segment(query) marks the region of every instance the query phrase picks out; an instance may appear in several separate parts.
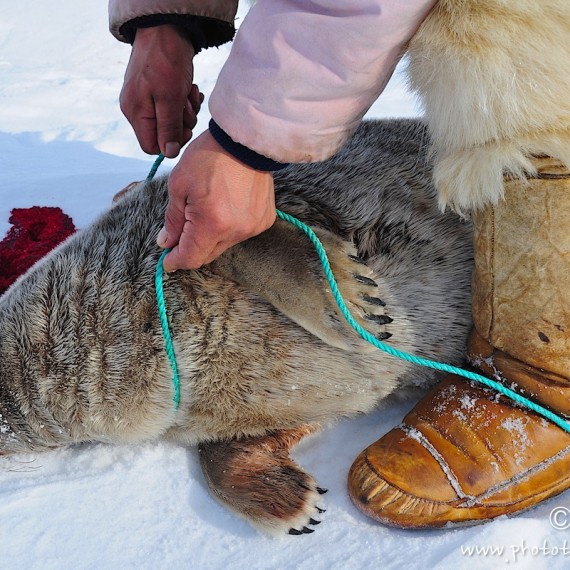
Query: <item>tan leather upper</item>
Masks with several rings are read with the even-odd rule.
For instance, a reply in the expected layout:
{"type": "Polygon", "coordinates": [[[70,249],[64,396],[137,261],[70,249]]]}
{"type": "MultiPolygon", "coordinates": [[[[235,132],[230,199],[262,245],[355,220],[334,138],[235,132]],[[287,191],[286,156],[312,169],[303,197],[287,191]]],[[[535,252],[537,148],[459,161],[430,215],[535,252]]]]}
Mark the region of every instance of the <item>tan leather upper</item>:
{"type": "Polygon", "coordinates": [[[475,233],[475,270],[473,282],[473,313],[475,326],[479,334],[494,347],[527,364],[568,378],[570,371],[570,218],[570,173],[560,163],[548,158],[533,159],[538,171],[538,177],[523,183],[517,180],[505,180],[505,199],[496,206],[490,206],[473,214],[475,233]]]}

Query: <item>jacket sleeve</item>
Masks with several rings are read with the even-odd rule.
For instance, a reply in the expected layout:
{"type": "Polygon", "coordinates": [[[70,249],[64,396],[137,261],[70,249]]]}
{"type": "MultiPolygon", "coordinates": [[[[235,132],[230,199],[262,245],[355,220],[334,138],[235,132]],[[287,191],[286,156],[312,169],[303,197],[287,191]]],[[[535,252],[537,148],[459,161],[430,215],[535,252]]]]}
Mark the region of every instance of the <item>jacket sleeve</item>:
{"type": "Polygon", "coordinates": [[[112,34],[121,41],[132,43],[137,29],[141,27],[149,27],[162,24],[175,24],[183,28],[189,33],[197,52],[203,47],[211,47],[218,46],[232,39],[235,33],[234,20],[239,0],[109,0],[109,27],[112,34]]]}
{"type": "Polygon", "coordinates": [[[304,3],[294,0],[259,0],[249,12],[235,38],[231,53],[221,72],[209,102],[210,111],[214,120],[235,142],[279,162],[307,162],[323,160],[335,153],[358,125],[368,109],[381,93],[411,38],[434,4],[436,0],[354,0],[343,2],[336,0],[315,0],[304,3]]]}

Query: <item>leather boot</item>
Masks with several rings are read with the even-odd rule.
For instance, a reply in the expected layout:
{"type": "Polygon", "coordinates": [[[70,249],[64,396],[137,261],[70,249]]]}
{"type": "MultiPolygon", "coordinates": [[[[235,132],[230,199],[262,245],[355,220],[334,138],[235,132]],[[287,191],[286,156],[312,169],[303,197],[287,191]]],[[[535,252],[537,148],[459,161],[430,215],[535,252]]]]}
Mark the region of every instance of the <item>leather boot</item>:
{"type": "MultiPolygon", "coordinates": [[[[570,488],[570,434],[547,420],[491,390],[459,377],[449,375],[418,403],[399,425],[362,452],[354,463],[349,474],[349,492],[356,505],[366,514],[386,524],[408,528],[431,528],[454,524],[476,524],[501,515],[518,513],[570,488]]],[[[549,158],[532,159],[537,169],[537,176],[526,181],[505,179],[505,200],[474,214],[475,240],[475,269],[473,283],[474,328],[468,342],[468,357],[471,364],[493,379],[564,417],[570,417],[570,174],[560,163],[549,158]]]]}

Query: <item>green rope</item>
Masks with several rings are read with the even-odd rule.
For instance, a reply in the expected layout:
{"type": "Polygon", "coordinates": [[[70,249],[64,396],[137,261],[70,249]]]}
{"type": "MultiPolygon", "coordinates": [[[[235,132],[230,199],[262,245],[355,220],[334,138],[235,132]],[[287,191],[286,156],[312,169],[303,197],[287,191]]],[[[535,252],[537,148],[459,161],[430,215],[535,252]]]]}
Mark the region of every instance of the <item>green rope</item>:
{"type": "Polygon", "coordinates": [[[327,255],[320,241],[312,229],[302,222],[290,215],[277,210],[278,217],[294,225],[306,234],[316,249],[321,262],[328,282],[336,302],[343,315],[352,328],[365,340],[377,348],[393,356],[418,365],[450,373],[476,381],[503,394],[518,403],[532,410],[553,422],[564,430],[570,433],[570,424],[561,417],[541,406],[507,388],[501,384],[493,381],[481,375],[450,365],[415,356],[399,350],[381,342],[368,332],[354,319],[342,297],[331,269],[327,255]]]}
{"type": "MultiPolygon", "coordinates": [[[[415,356],[392,347],[378,340],[361,326],[354,318],[345,303],[331,269],[327,254],[319,239],[311,228],[296,218],[277,209],[277,216],[281,219],[290,223],[305,233],[315,247],[333,295],[338,307],[349,324],[362,338],[380,350],[390,355],[414,364],[457,375],[480,383],[506,396],[521,405],[548,419],[570,434],[570,425],[566,420],[543,407],[507,388],[501,384],[479,374],[450,365],[415,356]]],[[[177,408],[179,403],[179,380],[175,356],[167,319],[162,285],[163,275],[162,262],[169,250],[164,250],[158,262],[156,276],[156,289],[160,318],[166,343],[167,352],[174,374],[175,395],[174,400],[177,408]]],[[[164,157],[159,155],[147,180],[152,179],[164,157]]]]}
{"type": "MultiPolygon", "coordinates": [[[[176,409],[178,409],[180,401],[180,381],[176,358],[169,326],[165,302],[163,286],[164,278],[164,274],[163,261],[170,249],[165,249],[162,253],[157,263],[155,275],[155,284],[156,296],[160,321],[166,346],[166,351],[173,373],[173,377],[172,381],[174,390],[173,401],[176,409]]],[[[151,182],[164,159],[164,155],[160,153],[154,162],[152,167],[146,179],[147,182],[151,182]]]]}
{"type": "Polygon", "coordinates": [[[174,393],[173,400],[177,410],[180,402],[180,383],[177,363],[170,331],[166,309],[163,287],[163,273],[164,275],[163,262],[164,258],[171,249],[165,249],[162,253],[157,264],[155,276],[155,285],[159,316],[165,342],[167,355],[173,371],[173,381],[174,393]]]}
{"type": "Polygon", "coordinates": [[[159,167],[165,158],[162,152],[161,152],[155,160],[151,169],[146,179],[147,182],[151,182],[154,177],[159,167]]]}

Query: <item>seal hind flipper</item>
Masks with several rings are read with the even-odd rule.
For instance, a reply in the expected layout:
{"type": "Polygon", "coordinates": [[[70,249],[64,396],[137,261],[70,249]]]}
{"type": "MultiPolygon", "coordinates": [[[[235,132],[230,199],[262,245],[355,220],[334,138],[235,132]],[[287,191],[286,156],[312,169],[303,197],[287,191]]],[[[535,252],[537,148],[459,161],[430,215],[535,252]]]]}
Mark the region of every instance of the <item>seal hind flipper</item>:
{"type": "Polygon", "coordinates": [[[306,425],[292,430],[278,430],[263,436],[234,440],[203,443],[199,445],[200,463],[210,491],[220,502],[261,530],[270,534],[279,535],[287,534],[298,535],[314,532],[310,527],[319,524],[318,516],[325,510],[317,505],[322,504],[321,491],[312,476],[303,471],[289,456],[290,450],[301,439],[315,430],[312,426],[306,425]]]}

